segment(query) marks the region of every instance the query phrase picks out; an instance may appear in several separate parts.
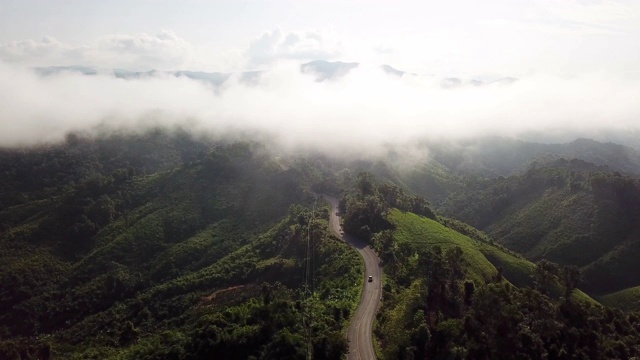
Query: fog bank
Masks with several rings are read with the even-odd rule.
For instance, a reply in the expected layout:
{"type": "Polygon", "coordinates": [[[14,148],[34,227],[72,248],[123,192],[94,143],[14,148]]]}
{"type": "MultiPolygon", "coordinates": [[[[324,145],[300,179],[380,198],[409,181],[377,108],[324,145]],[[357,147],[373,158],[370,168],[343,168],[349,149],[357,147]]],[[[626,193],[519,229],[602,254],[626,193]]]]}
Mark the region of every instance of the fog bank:
{"type": "Polygon", "coordinates": [[[460,86],[442,87],[442,77],[421,75],[398,76],[386,73],[377,66],[359,66],[341,78],[318,82],[315,75],[301,73],[299,63],[281,63],[264,70],[256,82],[243,82],[240,76],[233,76],[219,87],[192,79],[161,74],[133,79],[120,79],[108,74],[90,76],[66,72],[43,77],[28,68],[0,63],[0,146],[17,146],[59,141],[70,131],[91,132],[106,128],[134,130],[153,125],[182,126],[194,131],[222,136],[238,131],[268,133],[276,142],[289,147],[305,147],[342,151],[375,151],[384,145],[410,143],[426,138],[461,138],[489,135],[519,136],[526,133],[573,134],[580,135],[604,131],[613,132],[638,131],[640,115],[640,81],[604,73],[594,73],[565,77],[537,74],[526,76],[513,83],[495,83],[478,86],[463,82],[460,86]]]}

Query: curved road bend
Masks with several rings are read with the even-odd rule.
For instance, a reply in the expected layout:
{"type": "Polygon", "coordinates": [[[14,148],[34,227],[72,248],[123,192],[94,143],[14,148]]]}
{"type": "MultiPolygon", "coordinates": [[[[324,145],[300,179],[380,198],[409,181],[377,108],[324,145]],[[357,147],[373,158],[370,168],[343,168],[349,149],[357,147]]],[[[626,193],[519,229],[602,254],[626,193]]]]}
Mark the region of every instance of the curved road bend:
{"type": "Polygon", "coordinates": [[[375,316],[379,306],[381,295],[381,279],[382,271],[379,258],[374,251],[363,242],[349,235],[342,233],[340,227],[340,219],[337,213],[338,209],[338,200],[333,197],[323,195],[326,200],[331,204],[332,209],[330,219],[330,227],[335,236],[342,239],[357,249],[364,261],[365,265],[365,272],[364,285],[361,299],[357,309],[351,320],[347,335],[349,343],[349,347],[348,360],[372,360],[376,359],[372,339],[372,327],[375,316]],[[373,282],[369,283],[367,280],[368,276],[373,276],[373,282]]]}

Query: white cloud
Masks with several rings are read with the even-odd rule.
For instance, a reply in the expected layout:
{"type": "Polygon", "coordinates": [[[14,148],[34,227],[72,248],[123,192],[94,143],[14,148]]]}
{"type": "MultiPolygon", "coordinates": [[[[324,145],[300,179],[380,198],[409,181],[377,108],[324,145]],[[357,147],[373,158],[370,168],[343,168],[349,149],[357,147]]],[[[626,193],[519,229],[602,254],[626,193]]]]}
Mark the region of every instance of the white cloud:
{"type": "Polygon", "coordinates": [[[71,49],[70,45],[65,44],[50,36],[46,36],[39,41],[32,40],[14,41],[3,44],[0,44],[0,59],[10,62],[29,63],[40,61],[45,61],[50,62],[61,58],[63,54],[71,49]]]}
{"type": "Polygon", "coordinates": [[[598,1],[586,3],[574,0],[564,1],[549,0],[538,3],[523,16],[508,18],[480,19],[480,23],[499,26],[516,30],[522,29],[551,34],[596,35],[625,35],[631,31],[640,29],[640,4],[636,4],[608,1],[598,1]]]}
{"type": "Polygon", "coordinates": [[[45,37],[39,41],[29,40],[8,42],[0,45],[0,59],[6,62],[32,66],[69,65],[82,65],[103,68],[122,68],[130,70],[147,70],[151,69],[174,70],[179,69],[216,71],[245,70],[242,66],[263,67],[279,60],[289,60],[294,59],[302,61],[319,59],[326,60],[335,58],[341,55],[341,42],[321,31],[285,32],[277,28],[272,31],[268,31],[252,41],[245,49],[232,49],[222,52],[214,53],[206,48],[195,46],[172,31],[163,30],[154,35],[145,33],[135,34],[110,34],[80,45],[69,44],[50,37],[45,37]]]}
{"type": "Polygon", "coordinates": [[[592,3],[582,4],[576,1],[570,1],[558,2],[556,1],[549,4],[545,7],[547,11],[558,18],[568,21],[576,22],[596,26],[610,26],[614,23],[619,23],[620,20],[629,20],[634,19],[638,20],[640,16],[640,4],[627,3],[616,1],[599,1],[592,3]]]}
{"type": "Polygon", "coordinates": [[[640,106],[637,100],[640,84],[634,80],[603,73],[567,78],[561,78],[537,74],[522,79],[510,85],[466,86],[450,89],[442,89],[438,78],[414,76],[395,77],[387,75],[378,67],[359,66],[340,80],[316,83],[314,77],[301,74],[297,62],[272,67],[262,75],[257,85],[248,85],[234,78],[215,91],[202,83],[184,78],[158,77],[130,80],[116,79],[105,75],[89,76],[68,73],[40,78],[30,70],[0,63],[0,98],[5,99],[0,111],[0,145],[14,145],[61,140],[66,132],[76,130],[90,131],[100,126],[135,129],[149,122],[170,125],[182,124],[198,131],[225,134],[232,130],[267,133],[285,145],[315,147],[338,152],[347,150],[367,152],[381,151],[383,143],[406,144],[421,138],[434,137],[466,137],[480,135],[516,135],[531,131],[562,131],[577,135],[604,129],[622,131],[639,128],[640,106]]]}
{"type": "Polygon", "coordinates": [[[182,68],[188,63],[194,52],[193,46],[183,39],[179,37],[172,31],[164,30],[155,35],[151,35],[144,33],[136,35],[110,35],[99,39],[92,49],[96,53],[88,53],[85,55],[94,57],[92,61],[97,62],[107,58],[112,62],[117,63],[122,67],[129,69],[134,68],[156,68],[171,69],[182,68]]]}
{"type": "Polygon", "coordinates": [[[294,32],[285,33],[281,29],[277,28],[273,30],[264,32],[260,37],[252,41],[246,52],[250,65],[262,65],[269,64],[278,60],[288,59],[309,60],[328,60],[333,59],[341,55],[341,46],[340,42],[318,31],[294,32]]]}
{"type": "Polygon", "coordinates": [[[105,68],[123,68],[135,70],[160,69],[180,69],[189,66],[197,55],[196,48],[173,32],[164,30],[155,35],[151,35],[144,33],[133,35],[122,34],[105,36],[86,44],[74,45],[62,42],[52,37],[46,37],[39,41],[28,40],[11,42],[0,45],[0,59],[9,62],[33,66],[66,65],[84,65],[105,68]]]}
{"type": "Polygon", "coordinates": [[[377,46],[372,49],[374,53],[388,55],[386,54],[391,54],[395,53],[395,49],[393,47],[389,46],[386,46],[381,45],[377,46]]]}

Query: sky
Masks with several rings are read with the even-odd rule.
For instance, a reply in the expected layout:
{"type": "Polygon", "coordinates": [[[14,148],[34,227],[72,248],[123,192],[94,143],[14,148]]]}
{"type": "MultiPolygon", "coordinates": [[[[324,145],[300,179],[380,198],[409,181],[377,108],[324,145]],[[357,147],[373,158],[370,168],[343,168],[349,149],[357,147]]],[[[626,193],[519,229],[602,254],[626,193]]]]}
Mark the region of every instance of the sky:
{"type": "Polygon", "coordinates": [[[515,134],[530,131],[598,130],[606,127],[630,132],[640,121],[640,1],[562,0],[516,1],[509,0],[469,1],[343,1],[110,0],[0,0],[0,91],[4,104],[0,110],[0,144],[17,145],[59,139],[67,131],[92,128],[105,123],[126,124],[149,121],[149,117],[172,123],[187,121],[216,132],[228,128],[270,129],[291,143],[295,137],[307,139],[331,123],[356,133],[364,127],[369,131],[356,137],[328,132],[348,143],[374,138],[382,140],[394,134],[400,142],[418,134],[437,133],[443,135],[485,133],[515,134]],[[266,73],[258,86],[250,87],[233,80],[219,90],[185,79],[161,78],[121,81],[103,75],[87,78],[73,73],[44,79],[33,74],[32,67],[80,65],[102,69],[223,71],[236,73],[256,69],[266,73]],[[296,65],[313,60],[360,62],[361,66],[340,80],[318,83],[298,71],[296,65]],[[442,89],[441,79],[451,77],[489,81],[508,76],[520,79],[512,85],[476,88],[442,89]],[[417,75],[395,80],[375,69],[383,63],[417,75]],[[273,129],[294,128],[296,136],[273,129]]]}

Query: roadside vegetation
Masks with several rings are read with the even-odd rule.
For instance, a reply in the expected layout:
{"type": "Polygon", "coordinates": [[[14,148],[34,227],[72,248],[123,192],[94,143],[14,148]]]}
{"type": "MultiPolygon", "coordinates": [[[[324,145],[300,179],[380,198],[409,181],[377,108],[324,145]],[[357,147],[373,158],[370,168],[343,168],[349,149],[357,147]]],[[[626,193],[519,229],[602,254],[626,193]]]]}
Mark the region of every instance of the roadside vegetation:
{"type": "MultiPolygon", "coordinates": [[[[580,273],[576,267],[559,265],[543,260],[535,264],[495,244],[485,235],[456,221],[441,217],[430,211],[423,211],[426,216],[394,208],[377,189],[388,188],[388,184],[380,185],[367,175],[359,175],[360,181],[343,200],[345,214],[355,213],[348,219],[378,219],[370,229],[374,229],[368,239],[383,260],[385,277],[382,306],[375,331],[382,356],[386,359],[420,359],[424,358],[447,359],[573,358],[625,358],[640,355],[640,313],[627,314],[602,306],[577,288],[580,284],[580,273]],[[381,214],[378,218],[370,214],[381,214]]],[[[368,231],[356,230],[357,235],[369,235],[368,231]]]]}

